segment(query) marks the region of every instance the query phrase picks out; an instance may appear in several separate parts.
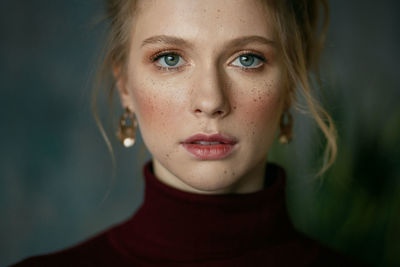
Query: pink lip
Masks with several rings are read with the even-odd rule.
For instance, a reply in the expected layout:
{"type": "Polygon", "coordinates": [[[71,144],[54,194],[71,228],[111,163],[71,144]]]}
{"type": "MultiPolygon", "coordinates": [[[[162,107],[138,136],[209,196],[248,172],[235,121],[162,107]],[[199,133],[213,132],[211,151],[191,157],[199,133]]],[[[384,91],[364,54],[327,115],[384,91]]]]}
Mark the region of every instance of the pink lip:
{"type": "Polygon", "coordinates": [[[224,136],[220,134],[214,134],[209,136],[202,134],[197,134],[190,137],[183,142],[182,143],[183,147],[192,155],[201,160],[213,160],[222,159],[226,157],[232,153],[233,149],[237,142],[235,138],[228,136],[224,136]],[[199,144],[200,141],[205,142],[219,142],[219,144],[213,144],[207,145],[203,144],[199,144]]]}

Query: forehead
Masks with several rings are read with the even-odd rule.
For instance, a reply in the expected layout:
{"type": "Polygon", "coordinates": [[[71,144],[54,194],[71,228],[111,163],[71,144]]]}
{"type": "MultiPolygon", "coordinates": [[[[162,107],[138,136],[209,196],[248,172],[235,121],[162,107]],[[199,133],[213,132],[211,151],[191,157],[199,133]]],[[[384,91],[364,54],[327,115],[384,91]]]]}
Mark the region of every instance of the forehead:
{"type": "Polygon", "coordinates": [[[208,43],[224,39],[232,39],[247,35],[257,35],[266,37],[272,40],[273,34],[273,30],[269,18],[268,11],[264,5],[262,0],[142,0],[138,2],[138,9],[134,21],[134,39],[138,38],[142,40],[154,35],[167,35],[178,36],[187,39],[191,39],[200,42],[208,43]]]}

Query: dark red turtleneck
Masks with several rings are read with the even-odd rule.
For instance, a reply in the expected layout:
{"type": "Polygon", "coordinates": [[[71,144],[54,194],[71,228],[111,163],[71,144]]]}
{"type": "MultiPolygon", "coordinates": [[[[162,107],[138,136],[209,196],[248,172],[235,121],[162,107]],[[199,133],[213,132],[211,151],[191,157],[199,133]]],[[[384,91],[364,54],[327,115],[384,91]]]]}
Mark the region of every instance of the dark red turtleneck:
{"type": "Polygon", "coordinates": [[[347,266],[343,258],[297,232],[291,224],[286,210],[284,189],[285,177],[283,169],[273,164],[268,164],[266,169],[265,188],[259,192],[244,194],[207,195],[184,192],[171,187],[158,180],[153,173],[150,162],[144,166],[145,188],[144,203],[130,219],[86,241],[71,248],[51,254],[33,257],[19,263],[14,266],[347,266]]]}

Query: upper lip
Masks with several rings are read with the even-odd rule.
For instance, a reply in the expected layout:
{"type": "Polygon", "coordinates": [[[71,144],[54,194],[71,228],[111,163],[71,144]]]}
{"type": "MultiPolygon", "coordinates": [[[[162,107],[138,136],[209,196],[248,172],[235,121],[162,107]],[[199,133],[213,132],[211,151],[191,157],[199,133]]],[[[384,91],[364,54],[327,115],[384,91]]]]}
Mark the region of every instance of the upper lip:
{"type": "Polygon", "coordinates": [[[211,142],[219,142],[225,144],[229,144],[233,145],[237,143],[237,140],[233,137],[227,135],[217,134],[208,135],[202,134],[197,134],[188,138],[182,143],[187,144],[188,144],[200,141],[211,142]]]}

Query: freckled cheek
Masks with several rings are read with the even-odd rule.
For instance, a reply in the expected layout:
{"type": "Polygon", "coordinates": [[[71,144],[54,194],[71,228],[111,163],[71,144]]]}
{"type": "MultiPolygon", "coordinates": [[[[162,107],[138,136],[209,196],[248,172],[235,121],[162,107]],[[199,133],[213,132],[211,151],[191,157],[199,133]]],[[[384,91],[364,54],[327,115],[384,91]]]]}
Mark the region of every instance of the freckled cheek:
{"type": "Polygon", "coordinates": [[[266,91],[261,93],[255,94],[242,99],[236,104],[243,110],[239,113],[241,114],[241,119],[248,127],[249,134],[254,135],[261,134],[259,135],[265,136],[265,131],[269,131],[273,130],[276,126],[279,119],[281,104],[281,98],[280,94],[276,93],[271,93],[270,91],[266,91]]]}
{"type": "Polygon", "coordinates": [[[178,103],[173,102],[172,100],[176,99],[159,93],[153,88],[143,88],[140,90],[135,91],[133,95],[136,108],[136,112],[139,120],[140,127],[143,128],[149,129],[152,131],[162,131],[174,124],[174,123],[179,117],[178,107],[179,107],[178,103]]]}

